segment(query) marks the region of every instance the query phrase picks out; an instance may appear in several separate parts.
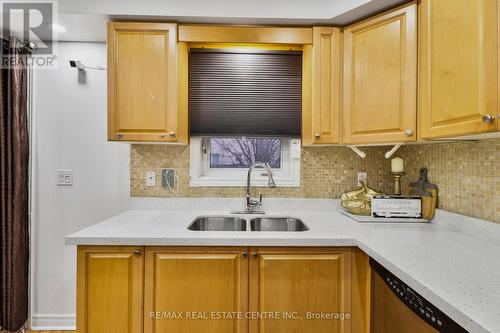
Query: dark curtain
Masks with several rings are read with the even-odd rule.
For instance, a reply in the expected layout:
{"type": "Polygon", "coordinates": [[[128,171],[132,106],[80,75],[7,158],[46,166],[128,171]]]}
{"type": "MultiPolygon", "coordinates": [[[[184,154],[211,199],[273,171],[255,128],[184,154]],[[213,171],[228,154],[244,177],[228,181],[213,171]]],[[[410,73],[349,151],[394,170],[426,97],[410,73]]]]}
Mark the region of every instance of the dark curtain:
{"type": "Polygon", "coordinates": [[[17,49],[15,40],[11,40],[9,45],[2,39],[2,66],[6,57],[10,60],[11,68],[2,68],[1,72],[0,121],[0,193],[1,197],[0,210],[0,245],[1,251],[0,280],[0,327],[13,332],[18,330],[26,323],[28,312],[29,227],[28,207],[29,203],[29,145],[27,103],[27,70],[23,64],[27,55],[17,49]]]}

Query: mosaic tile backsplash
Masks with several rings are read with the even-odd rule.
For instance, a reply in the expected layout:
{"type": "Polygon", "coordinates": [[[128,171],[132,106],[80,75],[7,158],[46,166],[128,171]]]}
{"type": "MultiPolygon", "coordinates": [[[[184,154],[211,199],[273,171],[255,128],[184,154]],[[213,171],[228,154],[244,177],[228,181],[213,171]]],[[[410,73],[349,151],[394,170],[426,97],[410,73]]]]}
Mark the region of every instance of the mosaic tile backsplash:
{"type": "MultiPolygon", "coordinates": [[[[390,180],[390,161],[386,160],[383,155],[388,148],[374,147],[367,148],[367,159],[361,159],[347,147],[314,147],[303,149],[301,156],[301,186],[294,188],[279,187],[274,189],[262,188],[257,189],[266,197],[334,198],[338,198],[345,191],[356,187],[357,171],[367,171],[370,178],[369,185],[384,191],[389,190],[390,180]]],[[[181,146],[153,145],[132,145],[131,152],[131,195],[138,197],[240,197],[244,196],[245,191],[244,187],[189,187],[189,147],[181,146]],[[160,187],[146,187],[145,182],[146,171],[155,171],[160,174],[161,168],[176,168],[179,179],[179,193],[173,193],[160,187]]]]}
{"type": "Polygon", "coordinates": [[[488,140],[404,146],[400,149],[399,154],[405,161],[406,176],[403,177],[403,187],[418,177],[420,167],[426,166],[429,171],[429,181],[437,185],[439,189],[438,207],[445,210],[476,217],[500,223],[500,139],[488,140]]]}
{"type": "MultiPolygon", "coordinates": [[[[420,167],[424,166],[429,169],[429,181],[439,186],[438,208],[443,209],[500,223],[500,139],[490,140],[403,146],[396,154],[404,159],[406,174],[403,178],[403,192],[408,182],[417,180],[420,167]]],[[[368,172],[369,186],[390,194],[392,187],[392,178],[390,174],[390,161],[385,159],[384,154],[390,147],[363,147],[368,157],[362,160],[347,147],[334,146],[303,148],[301,159],[301,186],[296,188],[259,188],[258,192],[267,197],[338,198],[345,191],[356,187],[357,172],[368,172]]],[[[189,147],[166,145],[143,145],[133,144],[131,148],[131,196],[136,197],[244,197],[244,187],[189,187],[189,147]],[[175,168],[179,179],[179,188],[176,194],[157,186],[148,188],[145,184],[146,171],[155,171],[159,175],[162,168],[175,168]]]]}

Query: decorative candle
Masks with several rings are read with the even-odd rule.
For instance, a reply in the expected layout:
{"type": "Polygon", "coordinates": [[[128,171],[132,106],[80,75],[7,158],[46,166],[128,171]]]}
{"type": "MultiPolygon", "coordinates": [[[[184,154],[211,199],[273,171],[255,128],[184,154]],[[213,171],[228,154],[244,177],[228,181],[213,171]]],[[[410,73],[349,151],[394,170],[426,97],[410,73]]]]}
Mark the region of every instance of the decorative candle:
{"type": "Polygon", "coordinates": [[[391,160],[391,172],[394,173],[400,173],[404,172],[404,166],[403,162],[404,162],[402,158],[396,157],[391,160]]]}

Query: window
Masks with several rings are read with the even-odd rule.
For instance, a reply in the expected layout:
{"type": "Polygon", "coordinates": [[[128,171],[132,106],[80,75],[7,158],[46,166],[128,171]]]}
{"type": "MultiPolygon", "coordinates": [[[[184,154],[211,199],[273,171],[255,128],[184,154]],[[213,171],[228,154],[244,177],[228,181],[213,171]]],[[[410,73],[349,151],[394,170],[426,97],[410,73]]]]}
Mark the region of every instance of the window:
{"type": "Polygon", "coordinates": [[[279,169],[281,165],[281,139],[277,138],[218,138],[214,137],[208,139],[210,147],[210,168],[247,168],[254,163],[258,161],[268,163],[273,168],[279,169]]]}
{"type": "MultiPolygon", "coordinates": [[[[245,186],[248,167],[256,162],[267,162],[271,166],[277,186],[296,187],[300,186],[300,154],[295,152],[300,151],[300,140],[296,139],[270,138],[219,137],[210,137],[208,138],[191,138],[190,149],[190,186],[196,187],[203,186],[245,186]]],[[[252,175],[252,186],[267,186],[267,178],[256,170],[252,175]]]]}

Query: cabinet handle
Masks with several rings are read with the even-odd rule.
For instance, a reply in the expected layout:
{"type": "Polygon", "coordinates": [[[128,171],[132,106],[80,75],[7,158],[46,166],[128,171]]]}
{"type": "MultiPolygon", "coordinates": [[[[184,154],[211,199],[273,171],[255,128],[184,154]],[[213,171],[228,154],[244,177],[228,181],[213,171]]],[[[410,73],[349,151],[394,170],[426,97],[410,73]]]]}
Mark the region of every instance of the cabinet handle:
{"type": "Polygon", "coordinates": [[[487,115],[483,115],[482,120],[484,123],[491,124],[495,119],[495,117],[489,114],[485,114],[487,115]]]}
{"type": "Polygon", "coordinates": [[[320,133],[316,133],[315,136],[316,139],[318,139],[322,136],[321,135],[320,133]]]}
{"type": "Polygon", "coordinates": [[[412,129],[409,129],[405,130],[405,132],[406,136],[411,137],[413,135],[413,131],[412,129]]]}
{"type": "Polygon", "coordinates": [[[120,141],[123,137],[123,134],[117,134],[117,137],[120,141]]]}
{"type": "Polygon", "coordinates": [[[167,134],[171,137],[175,137],[176,135],[175,131],[172,131],[167,134]]]}
{"type": "Polygon", "coordinates": [[[257,252],[253,252],[252,255],[255,259],[256,258],[258,257],[258,253],[257,252]]]}
{"type": "Polygon", "coordinates": [[[141,255],[141,251],[139,250],[134,250],[134,255],[139,256],[141,255]]]}
{"type": "Polygon", "coordinates": [[[246,258],[248,255],[248,254],[245,250],[243,253],[242,251],[242,256],[246,258]]]}

